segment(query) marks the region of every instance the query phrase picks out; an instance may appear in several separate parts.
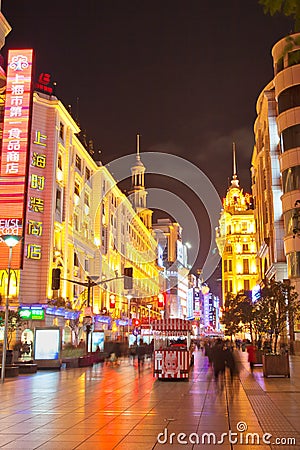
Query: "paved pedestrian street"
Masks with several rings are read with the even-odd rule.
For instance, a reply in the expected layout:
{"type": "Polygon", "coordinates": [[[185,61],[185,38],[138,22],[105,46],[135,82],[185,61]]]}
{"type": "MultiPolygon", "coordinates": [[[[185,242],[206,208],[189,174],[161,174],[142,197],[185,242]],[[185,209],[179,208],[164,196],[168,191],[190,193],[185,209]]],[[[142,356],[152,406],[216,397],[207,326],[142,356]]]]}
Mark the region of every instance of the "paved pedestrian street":
{"type": "Polygon", "coordinates": [[[149,362],[140,370],[126,359],[118,366],[112,367],[101,363],[89,368],[65,369],[58,371],[41,371],[32,375],[20,375],[16,378],[7,379],[1,387],[0,426],[0,448],[6,449],[81,450],[100,450],[201,449],[216,447],[228,450],[271,449],[300,449],[300,357],[291,356],[291,378],[263,378],[261,367],[255,367],[254,374],[250,373],[245,353],[238,350],[237,354],[240,359],[240,375],[231,382],[227,373],[224,383],[215,381],[206,358],[199,352],[195,352],[195,364],[188,381],[163,381],[154,379],[149,362]]]}

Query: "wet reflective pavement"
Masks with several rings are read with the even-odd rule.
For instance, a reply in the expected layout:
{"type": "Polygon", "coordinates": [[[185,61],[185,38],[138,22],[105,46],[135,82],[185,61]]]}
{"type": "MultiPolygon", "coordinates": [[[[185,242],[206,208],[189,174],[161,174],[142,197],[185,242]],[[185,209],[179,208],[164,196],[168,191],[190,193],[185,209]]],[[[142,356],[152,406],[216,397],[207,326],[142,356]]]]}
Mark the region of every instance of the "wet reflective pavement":
{"type": "Polygon", "coordinates": [[[0,422],[0,449],[47,449],[51,450],[86,449],[100,450],[201,449],[210,449],[214,446],[228,450],[271,449],[300,449],[300,357],[291,357],[291,378],[263,378],[262,367],[256,367],[253,374],[250,373],[245,352],[236,352],[240,360],[240,375],[231,381],[228,373],[222,383],[214,380],[206,358],[199,352],[195,352],[195,364],[188,381],[163,381],[154,379],[149,361],[140,371],[126,359],[116,368],[101,363],[88,368],[66,369],[59,371],[41,371],[32,375],[21,375],[17,378],[7,379],[1,387],[0,422]]]}

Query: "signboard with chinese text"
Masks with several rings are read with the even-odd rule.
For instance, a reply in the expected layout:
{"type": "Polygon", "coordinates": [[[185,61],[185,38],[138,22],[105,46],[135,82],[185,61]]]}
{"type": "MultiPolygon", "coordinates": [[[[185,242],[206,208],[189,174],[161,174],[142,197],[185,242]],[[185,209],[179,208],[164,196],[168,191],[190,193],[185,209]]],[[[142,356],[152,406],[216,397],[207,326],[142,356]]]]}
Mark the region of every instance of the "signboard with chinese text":
{"type": "MultiPolygon", "coordinates": [[[[9,50],[8,55],[7,81],[5,105],[0,170],[0,269],[7,269],[8,259],[8,253],[9,249],[1,239],[1,235],[10,234],[21,236],[23,234],[24,214],[24,205],[26,197],[26,184],[28,160],[29,127],[31,114],[32,98],[32,73],[33,49],[26,49],[24,50],[9,50]]],[[[23,245],[17,245],[12,254],[11,267],[15,269],[21,268],[23,263],[23,245]]]]}
{"type": "Polygon", "coordinates": [[[44,320],[45,318],[45,311],[43,308],[35,307],[31,306],[33,307],[21,307],[19,310],[19,315],[22,320],[44,320]]]}

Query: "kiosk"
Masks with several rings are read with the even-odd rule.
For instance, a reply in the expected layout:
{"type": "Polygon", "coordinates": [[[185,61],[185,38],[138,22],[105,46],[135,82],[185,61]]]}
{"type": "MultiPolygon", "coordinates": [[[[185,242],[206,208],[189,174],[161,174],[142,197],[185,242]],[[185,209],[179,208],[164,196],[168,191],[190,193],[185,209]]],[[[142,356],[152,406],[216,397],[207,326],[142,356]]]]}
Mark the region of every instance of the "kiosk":
{"type": "Polygon", "coordinates": [[[175,318],[169,318],[171,319],[160,320],[156,320],[152,322],[153,335],[154,339],[154,375],[159,379],[189,379],[189,372],[192,360],[191,339],[192,323],[187,320],[175,318]]]}

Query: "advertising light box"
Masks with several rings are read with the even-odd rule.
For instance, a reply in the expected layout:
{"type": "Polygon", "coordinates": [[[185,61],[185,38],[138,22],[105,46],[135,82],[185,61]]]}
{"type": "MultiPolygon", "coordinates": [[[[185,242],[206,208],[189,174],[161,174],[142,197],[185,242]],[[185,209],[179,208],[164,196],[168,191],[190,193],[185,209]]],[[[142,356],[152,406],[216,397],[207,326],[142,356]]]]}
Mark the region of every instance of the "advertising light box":
{"type": "Polygon", "coordinates": [[[34,354],[34,360],[59,360],[60,351],[61,345],[61,339],[60,328],[39,328],[35,329],[34,354]]]}

